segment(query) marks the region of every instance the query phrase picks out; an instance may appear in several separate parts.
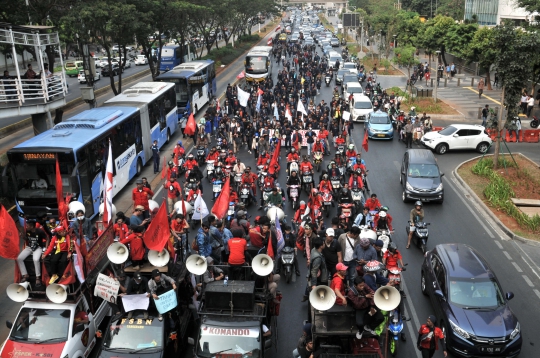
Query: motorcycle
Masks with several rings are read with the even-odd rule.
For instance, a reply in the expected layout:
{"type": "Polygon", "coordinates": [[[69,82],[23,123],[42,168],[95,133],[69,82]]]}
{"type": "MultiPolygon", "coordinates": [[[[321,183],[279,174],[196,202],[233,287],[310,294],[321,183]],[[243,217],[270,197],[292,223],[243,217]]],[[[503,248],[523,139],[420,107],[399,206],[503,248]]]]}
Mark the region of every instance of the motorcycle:
{"type": "Polygon", "coordinates": [[[242,174],[240,173],[235,173],[234,180],[234,181],[236,185],[236,191],[239,193],[242,180],[242,174]]]}
{"type": "Polygon", "coordinates": [[[383,253],[386,252],[389,244],[392,240],[390,235],[390,231],[386,230],[379,230],[375,233],[377,233],[377,240],[381,240],[383,242],[383,246],[381,250],[383,253]]]}
{"type": "Polygon", "coordinates": [[[341,155],[339,156],[344,157],[345,153],[345,146],[341,144],[339,145],[338,145],[336,150],[336,154],[341,155]]]}
{"type": "Polygon", "coordinates": [[[216,162],[213,160],[209,160],[206,162],[207,178],[210,183],[211,181],[211,176],[214,172],[215,168],[214,163],[216,162]]]}
{"type": "Polygon", "coordinates": [[[317,172],[321,171],[320,170],[321,165],[323,160],[323,153],[321,152],[314,152],[313,156],[314,158],[314,164],[316,168],[317,172]]]}
{"type": "Polygon", "coordinates": [[[331,82],[331,77],[327,75],[326,77],[325,75],[325,81],[326,87],[329,87],[331,82]]]}
{"type": "Polygon", "coordinates": [[[226,226],[228,228],[230,228],[230,225],[235,216],[235,209],[236,203],[234,202],[229,202],[229,209],[228,207],[226,226]]]}
{"type": "Polygon", "coordinates": [[[334,191],[334,196],[341,188],[341,178],[339,177],[331,177],[330,180],[332,187],[334,191]]]}
{"type": "Polygon", "coordinates": [[[240,200],[246,207],[250,204],[251,204],[252,199],[251,196],[251,186],[246,183],[245,183],[241,185],[240,190],[240,200]]]}
{"type": "Polygon", "coordinates": [[[313,183],[313,175],[311,172],[305,171],[302,174],[302,184],[303,188],[308,195],[310,194],[313,183]]]}
{"type": "Polygon", "coordinates": [[[192,178],[187,184],[184,188],[185,197],[187,198],[190,190],[196,191],[198,187],[196,179],[194,179],[192,178]]]}
{"type": "Polygon", "coordinates": [[[342,203],[338,205],[341,207],[341,215],[344,215],[345,218],[347,223],[352,222],[354,218],[352,218],[352,209],[354,205],[353,203],[342,203]]]}
{"type": "Polygon", "coordinates": [[[296,276],[293,272],[295,257],[294,249],[288,246],[287,246],[282,249],[281,254],[282,272],[284,272],[286,282],[288,283],[292,280],[293,284],[296,280],[296,276]]]}
{"type": "Polygon", "coordinates": [[[299,170],[298,162],[294,160],[295,161],[291,161],[289,167],[287,175],[288,174],[289,176],[291,172],[294,171],[298,172],[299,170]]]}
{"type": "Polygon", "coordinates": [[[223,181],[219,179],[217,179],[212,182],[212,187],[213,195],[212,200],[216,200],[217,196],[218,198],[222,190],[223,185],[223,181]]]}
{"type": "Polygon", "coordinates": [[[535,116],[533,116],[533,118],[530,123],[530,127],[534,129],[538,128],[539,126],[539,119],[535,116]]]}
{"type": "Polygon", "coordinates": [[[365,193],[367,197],[367,193],[370,191],[368,187],[367,176],[367,172],[370,170],[366,170],[366,173],[362,172],[361,177],[362,177],[363,185],[364,195],[365,193]]]}
{"type": "Polygon", "coordinates": [[[328,217],[329,217],[329,213],[330,211],[329,207],[330,205],[334,206],[334,204],[332,200],[333,198],[332,192],[330,190],[326,189],[324,189],[321,194],[323,201],[323,206],[322,210],[325,211],[325,216],[328,217]]]}
{"type": "MultiPolygon", "coordinates": [[[[422,251],[423,254],[425,254],[427,249],[427,243],[429,234],[427,226],[431,223],[419,222],[415,223],[415,229],[413,233],[412,239],[415,243],[422,251]]],[[[411,222],[408,221],[409,225],[406,228],[407,235],[409,234],[411,222]]]]}
{"type": "Polygon", "coordinates": [[[298,200],[299,192],[298,190],[299,186],[297,185],[290,185],[289,188],[289,200],[291,201],[293,210],[296,211],[298,207],[298,200]]]}
{"type": "Polygon", "coordinates": [[[392,356],[396,356],[399,338],[400,335],[403,335],[404,321],[403,323],[402,315],[400,311],[398,307],[390,312],[388,318],[388,331],[390,332],[390,336],[388,340],[388,347],[390,352],[392,356]]]}
{"type": "Polygon", "coordinates": [[[272,187],[270,185],[266,185],[262,190],[263,203],[267,201],[268,197],[272,192],[272,187]]]}
{"type": "Polygon", "coordinates": [[[201,166],[205,161],[206,154],[204,146],[198,146],[197,149],[196,153],[197,157],[197,161],[200,167],[201,166]]]}
{"type": "Polygon", "coordinates": [[[362,209],[365,203],[364,195],[363,194],[362,190],[356,186],[354,186],[351,190],[351,195],[354,202],[355,208],[357,213],[361,212],[362,209]]]}

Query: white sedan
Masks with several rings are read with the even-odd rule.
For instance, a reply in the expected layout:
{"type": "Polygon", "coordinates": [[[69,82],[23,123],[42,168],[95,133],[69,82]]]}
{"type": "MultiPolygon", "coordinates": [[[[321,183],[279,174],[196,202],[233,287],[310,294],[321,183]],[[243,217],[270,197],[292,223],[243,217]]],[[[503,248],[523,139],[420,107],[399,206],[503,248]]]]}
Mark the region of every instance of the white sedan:
{"type": "Polygon", "coordinates": [[[135,60],[134,63],[136,66],[139,65],[147,65],[148,63],[148,61],[145,55],[138,55],[135,60]]]}

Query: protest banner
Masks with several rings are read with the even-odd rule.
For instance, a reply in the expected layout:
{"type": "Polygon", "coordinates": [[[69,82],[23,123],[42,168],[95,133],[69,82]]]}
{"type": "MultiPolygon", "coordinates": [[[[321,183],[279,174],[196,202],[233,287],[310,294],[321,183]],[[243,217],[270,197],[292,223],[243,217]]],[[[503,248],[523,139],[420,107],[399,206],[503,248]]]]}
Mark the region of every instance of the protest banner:
{"type": "Polygon", "coordinates": [[[149,296],[145,293],[143,294],[126,295],[122,297],[122,303],[124,307],[125,312],[129,312],[135,310],[147,310],[149,305],[149,296]]]}
{"type": "Polygon", "coordinates": [[[177,306],[177,304],[176,291],[172,290],[170,290],[163,294],[158,296],[159,299],[154,299],[155,304],[157,309],[160,314],[163,314],[169,311],[177,306]]]}
{"type": "Polygon", "coordinates": [[[112,303],[116,303],[117,295],[120,287],[120,283],[113,278],[100,273],[97,278],[94,293],[95,296],[103,298],[103,299],[112,303]]]}

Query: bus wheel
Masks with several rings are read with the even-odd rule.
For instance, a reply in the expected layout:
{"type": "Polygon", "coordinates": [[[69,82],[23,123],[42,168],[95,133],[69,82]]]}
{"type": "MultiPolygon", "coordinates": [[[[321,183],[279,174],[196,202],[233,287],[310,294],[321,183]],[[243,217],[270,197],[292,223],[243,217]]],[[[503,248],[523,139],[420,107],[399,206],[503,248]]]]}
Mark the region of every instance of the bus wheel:
{"type": "Polygon", "coordinates": [[[139,176],[141,174],[143,166],[142,167],[142,162],[140,158],[138,158],[137,161],[136,172],[136,176],[139,176]]]}
{"type": "Polygon", "coordinates": [[[166,143],[168,144],[170,142],[171,134],[169,129],[167,129],[167,138],[166,143]]]}

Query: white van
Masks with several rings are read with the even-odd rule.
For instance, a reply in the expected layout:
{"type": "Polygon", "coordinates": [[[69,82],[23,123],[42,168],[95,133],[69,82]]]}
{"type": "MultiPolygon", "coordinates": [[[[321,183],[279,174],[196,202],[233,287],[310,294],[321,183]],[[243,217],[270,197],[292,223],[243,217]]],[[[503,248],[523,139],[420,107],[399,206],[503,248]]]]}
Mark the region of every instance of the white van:
{"type": "Polygon", "coordinates": [[[363,94],[364,92],[362,86],[357,82],[348,82],[344,83],[344,90],[343,92],[345,101],[348,102],[351,95],[359,94],[363,94]]]}
{"type": "Polygon", "coordinates": [[[343,60],[341,54],[338,53],[334,51],[330,51],[328,55],[328,62],[329,66],[335,66],[336,61],[340,60],[340,64],[343,60]]]}
{"type": "Polygon", "coordinates": [[[368,97],[363,94],[354,94],[352,99],[349,105],[349,110],[351,114],[353,121],[358,122],[363,122],[367,119],[369,114],[373,112],[373,106],[371,101],[368,97]]]}

